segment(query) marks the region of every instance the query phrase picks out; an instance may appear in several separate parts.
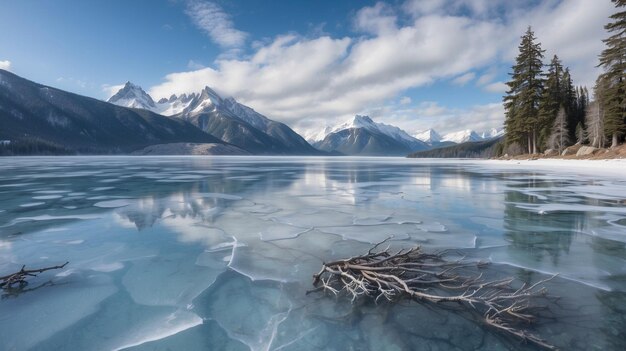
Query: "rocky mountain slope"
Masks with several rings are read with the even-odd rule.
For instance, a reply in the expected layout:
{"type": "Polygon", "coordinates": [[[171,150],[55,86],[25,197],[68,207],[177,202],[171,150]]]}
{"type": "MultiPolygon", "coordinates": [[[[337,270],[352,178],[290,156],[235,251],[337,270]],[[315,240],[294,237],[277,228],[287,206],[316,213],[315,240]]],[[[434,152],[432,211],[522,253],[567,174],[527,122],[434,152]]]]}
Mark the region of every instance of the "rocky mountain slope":
{"type": "Polygon", "coordinates": [[[206,87],[199,93],[172,95],[167,99],[163,98],[155,102],[151,96],[138,86],[129,82],[107,101],[123,106],[141,108],[190,122],[206,132],[226,142],[237,146],[255,154],[314,155],[322,154],[298,134],[286,125],[268,118],[231,98],[223,98],[211,88],[206,87]]]}
{"type": "Polygon", "coordinates": [[[357,115],[352,119],[344,123],[330,129],[328,134],[321,140],[314,143],[314,146],[321,150],[329,152],[336,152],[348,155],[379,156],[404,156],[411,152],[429,149],[427,144],[412,137],[398,127],[374,122],[370,117],[357,115]]]}
{"type": "Polygon", "coordinates": [[[147,110],[126,108],[35,83],[4,70],[0,70],[0,140],[6,140],[4,149],[22,150],[18,147],[26,145],[36,153],[40,144],[49,149],[57,149],[67,153],[128,153],[155,144],[186,142],[224,144],[221,140],[200,130],[185,120],[166,117],[147,110]]]}

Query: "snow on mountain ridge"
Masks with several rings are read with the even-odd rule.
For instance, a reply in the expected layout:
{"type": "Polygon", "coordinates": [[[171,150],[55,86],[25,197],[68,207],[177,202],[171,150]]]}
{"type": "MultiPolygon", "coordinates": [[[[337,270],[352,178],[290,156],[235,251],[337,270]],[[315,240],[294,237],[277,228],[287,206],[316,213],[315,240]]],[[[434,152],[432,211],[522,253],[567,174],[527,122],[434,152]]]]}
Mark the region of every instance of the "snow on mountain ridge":
{"type": "Polygon", "coordinates": [[[241,119],[247,122],[253,126],[260,129],[264,130],[271,121],[268,118],[257,112],[253,109],[236,101],[233,97],[229,97],[225,99],[224,98],[223,103],[225,107],[236,115],[241,119]]]}
{"type": "Polygon", "coordinates": [[[312,142],[322,141],[328,134],[338,132],[342,130],[354,128],[363,128],[373,132],[381,133],[391,137],[397,140],[402,140],[406,142],[414,142],[417,140],[398,127],[382,123],[375,122],[368,116],[356,115],[356,116],[345,122],[334,127],[326,127],[320,131],[307,134],[306,139],[312,142]]]}
{"type": "Polygon", "coordinates": [[[144,109],[167,116],[171,116],[179,114],[190,115],[196,115],[205,112],[215,111],[218,107],[222,106],[238,118],[264,131],[272,121],[255,110],[236,101],[233,97],[223,98],[216,92],[207,86],[200,93],[182,94],[179,96],[173,94],[168,98],[162,98],[155,103],[151,96],[140,87],[129,82],[113,96],[107,101],[121,106],[144,109]]]}
{"type": "Polygon", "coordinates": [[[417,139],[427,143],[450,142],[457,143],[472,142],[495,139],[504,135],[504,129],[493,128],[479,134],[473,130],[469,129],[448,133],[442,136],[433,129],[430,129],[416,133],[414,136],[417,139]]]}
{"type": "Polygon", "coordinates": [[[441,135],[431,128],[431,129],[416,133],[414,136],[417,139],[427,143],[433,143],[440,142],[442,137],[441,136],[441,135]]]}
{"type": "Polygon", "coordinates": [[[143,109],[152,110],[156,108],[156,104],[149,94],[148,94],[140,87],[128,81],[116,94],[111,97],[108,101],[117,105],[126,107],[143,109]]]}
{"type": "Polygon", "coordinates": [[[460,131],[447,134],[442,137],[441,141],[448,141],[456,143],[472,142],[479,141],[484,139],[474,131],[470,129],[460,131]]]}
{"type": "Polygon", "coordinates": [[[504,135],[504,129],[501,129],[493,128],[488,131],[486,131],[481,134],[481,138],[485,140],[488,140],[500,137],[504,135]]]}

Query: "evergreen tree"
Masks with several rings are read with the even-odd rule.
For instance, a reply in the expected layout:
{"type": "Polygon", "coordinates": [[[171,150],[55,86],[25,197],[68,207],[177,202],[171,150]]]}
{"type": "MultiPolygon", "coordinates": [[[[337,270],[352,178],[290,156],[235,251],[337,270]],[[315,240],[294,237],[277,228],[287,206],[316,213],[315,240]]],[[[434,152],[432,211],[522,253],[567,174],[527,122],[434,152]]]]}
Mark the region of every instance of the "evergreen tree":
{"type": "Polygon", "coordinates": [[[568,127],[569,125],[568,134],[572,140],[575,136],[575,128],[578,122],[577,117],[576,109],[577,103],[577,99],[576,90],[573,84],[572,78],[570,73],[569,68],[565,68],[563,75],[562,96],[562,104],[565,110],[568,120],[568,127]]]}
{"type": "Polygon", "coordinates": [[[516,142],[525,147],[529,153],[536,153],[539,134],[539,102],[542,96],[543,90],[542,65],[543,52],[541,44],[537,42],[533,30],[529,27],[526,33],[522,36],[516,63],[512,68],[511,79],[507,84],[509,88],[504,99],[504,105],[506,113],[505,122],[506,134],[506,141],[509,145],[516,142]]]}
{"type": "Polygon", "coordinates": [[[589,103],[589,97],[587,88],[581,86],[576,89],[576,102],[575,109],[577,125],[581,123],[582,129],[586,128],[586,115],[587,107],[589,103]]]}
{"type": "Polygon", "coordinates": [[[546,145],[552,129],[553,124],[560,107],[563,103],[562,93],[563,71],[562,65],[557,55],[555,55],[548,66],[548,70],[545,76],[545,83],[542,97],[539,106],[539,145],[542,147],[546,145]]]}
{"type": "Polygon", "coordinates": [[[604,27],[612,35],[603,41],[606,46],[600,56],[600,65],[605,69],[602,78],[606,84],[604,95],[601,100],[604,111],[604,124],[605,132],[611,139],[611,146],[616,147],[626,130],[626,111],[625,107],[626,81],[626,13],[623,9],[626,5],[626,0],[612,0],[618,10],[618,12],[609,17],[614,21],[608,24],[604,27]]]}

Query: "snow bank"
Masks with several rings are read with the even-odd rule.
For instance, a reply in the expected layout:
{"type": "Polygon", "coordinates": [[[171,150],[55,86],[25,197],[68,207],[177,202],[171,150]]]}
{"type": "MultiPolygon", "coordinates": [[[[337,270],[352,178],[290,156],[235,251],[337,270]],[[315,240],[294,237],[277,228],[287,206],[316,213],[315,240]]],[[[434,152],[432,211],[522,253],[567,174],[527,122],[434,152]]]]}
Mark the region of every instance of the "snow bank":
{"type": "Polygon", "coordinates": [[[599,177],[618,177],[626,179],[626,159],[590,160],[545,159],[537,160],[489,160],[467,161],[467,162],[496,168],[509,169],[517,169],[527,171],[544,171],[562,173],[573,175],[579,174],[584,175],[593,175],[599,177]]]}

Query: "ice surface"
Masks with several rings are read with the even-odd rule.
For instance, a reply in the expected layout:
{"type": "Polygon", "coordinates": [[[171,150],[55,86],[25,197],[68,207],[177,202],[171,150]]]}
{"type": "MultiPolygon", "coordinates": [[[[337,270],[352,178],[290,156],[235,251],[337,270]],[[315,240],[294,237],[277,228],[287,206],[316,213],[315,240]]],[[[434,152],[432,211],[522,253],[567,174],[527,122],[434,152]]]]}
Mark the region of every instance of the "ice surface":
{"type": "Polygon", "coordinates": [[[45,200],[58,199],[64,197],[61,195],[44,195],[40,196],[34,196],[33,199],[38,200],[45,200]]]}
{"type": "Polygon", "coordinates": [[[45,202],[31,202],[33,203],[20,204],[19,206],[24,208],[29,207],[33,207],[40,206],[45,204],[45,202]]]}
{"type": "Polygon", "coordinates": [[[404,240],[408,239],[413,235],[417,235],[420,230],[416,225],[409,224],[403,225],[358,225],[348,226],[326,227],[317,228],[318,230],[327,233],[336,234],[344,237],[342,238],[374,244],[389,238],[396,240],[404,240]]]}
{"type": "Polygon", "coordinates": [[[494,336],[492,332],[451,312],[407,302],[396,306],[364,304],[304,293],[311,288],[311,276],[326,262],[365,253],[373,244],[387,239],[393,250],[421,245],[425,250],[457,249],[473,259],[493,261],[484,274],[504,274],[533,281],[557,272],[561,277],[548,287],[560,295],[562,306],[580,306],[562,313],[570,318],[584,313],[585,322],[562,323],[558,320],[537,324],[544,337],[556,341],[562,349],[590,350],[589,339],[609,350],[622,350],[626,345],[610,331],[621,328],[626,274],[626,185],[621,164],[611,166],[604,177],[596,165],[561,169],[542,163],[508,163],[355,158],[210,157],[74,157],[62,158],[9,158],[0,165],[0,276],[23,266],[38,267],[71,261],[65,269],[40,275],[29,284],[26,291],[0,298],[0,349],[91,349],[95,350],[242,349],[262,350],[377,349],[447,349],[474,350],[488,344],[493,350],[515,349],[518,345],[494,336]]]}
{"type": "Polygon", "coordinates": [[[94,204],[95,207],[107,208],[111,208],[124,207],[129,205],[133,202],[124,199],[120,199],[118,200],[101,201],[94,204]]]}
{"type": "Polygon", "coordinates": [[[517,207],[521,209],[531,210],[536,212],[540,214],[545,214],[551,212],[571,212],[602,213],[609,213],[626,214],[626,207],[617,207],[595,206],[590,205],[570,204],[540,204],[536,205],[532,204],[516,204],[517,207]]]}
{"type": "Polygon", "coordinates": [[[53,280],[56,284],[66,284],[72,286],[67,288],[53,286],[39,289],[30,293],[21,295],[19,303],[4,303],[0,317],[0,341],[3,349],[12,350],[26,350],[48,338],[98,310],[98,304],[108,297],[114,294],[117,290],[109,278],[101,276],[84,276],[80,285],[76,284],[77,278],[70,281],[62,280],[68,276],[60,276],[59,279],[53,280]],[[52,324],[50,318],[55,318],[52,324]]]}
{"type": "Polygon", "coordinates": [[[153,320],[141,325],[137,328],[118,346],[111,349],[115,351],[122,350],[153,341],[163,339],[179,333],[183,331],[194,327],[203,323],[202,319],[195,314],[187,311],[179,310],[168,315],[163,319],[153,320]]]}
{"type": "Polygon", "coordinates": [[[261,240],[268,241],[295,238],[300,235],[307,232],[313,229],[309,228],[302,228],[293,226],[277,224],[271,224],[271,225],[264,227],[259,233],[261,240]]]}

